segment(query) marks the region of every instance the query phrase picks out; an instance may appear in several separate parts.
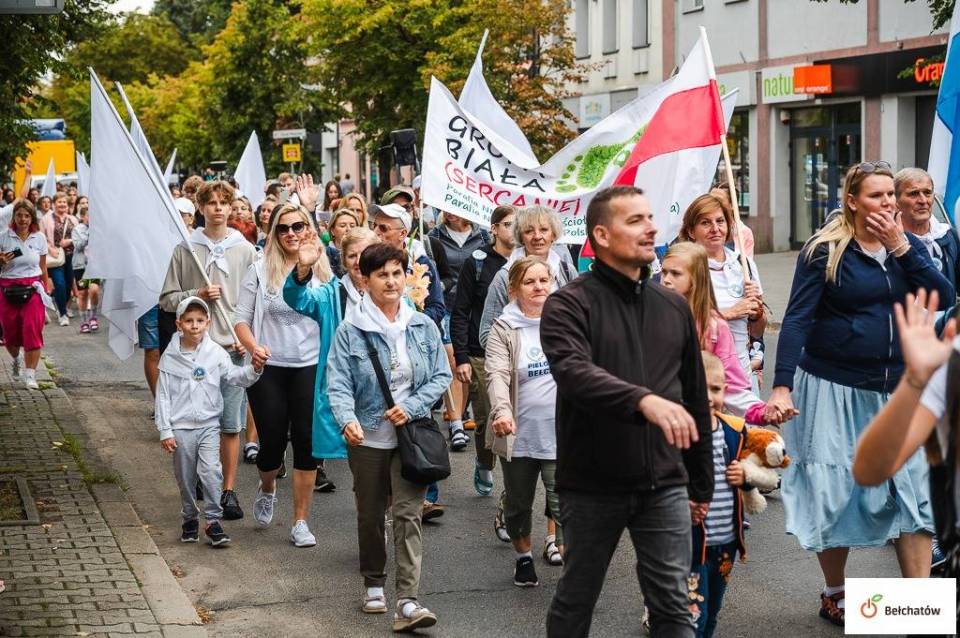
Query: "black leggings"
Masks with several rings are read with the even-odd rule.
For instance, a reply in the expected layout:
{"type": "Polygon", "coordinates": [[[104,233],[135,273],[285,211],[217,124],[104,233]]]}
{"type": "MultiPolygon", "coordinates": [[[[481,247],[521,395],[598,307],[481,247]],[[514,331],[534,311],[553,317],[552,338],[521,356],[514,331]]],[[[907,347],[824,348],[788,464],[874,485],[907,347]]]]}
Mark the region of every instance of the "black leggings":
{"type": "Polygon", "coordinates": [[[312,454],[312,434],[316,365],[297,368],[266,365],[260,379],[252,386],[248,388],[247,393],[259,436],[259,450],[256,464],[260,471],[268,472],[279,469],[289,439],[294,451],[294,469],[304,471],[316,471],[317,461],[312,454]]]}

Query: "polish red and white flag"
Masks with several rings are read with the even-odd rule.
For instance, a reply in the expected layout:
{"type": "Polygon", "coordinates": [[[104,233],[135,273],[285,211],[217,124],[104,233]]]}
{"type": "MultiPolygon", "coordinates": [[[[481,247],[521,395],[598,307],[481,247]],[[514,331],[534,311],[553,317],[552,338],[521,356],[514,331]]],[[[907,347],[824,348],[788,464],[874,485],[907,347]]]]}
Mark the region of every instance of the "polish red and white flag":
{"type": "Polygon", "coordinates": [[[650,203],[658,230],[656,244],[661,247],[676,238],[684,210],[696,197],[708,191],[716,173],[724,131],[736,104],[736,91],[721,98],[704,29],[677,74],[659,85],[640,88],[638,97],[609,115],[588,105],[581,109],[580,127],[590,128],[541,164],[533,154],[523,134],[496,101],[483,79],[479,58],[471,75],[474,89],[465,91],[458,102],[435,77],[431,84],[424,145],[421,199],[427,204],[486,226],[495,207],[507,204],[518,207],[542,205],[557,211],[563,222],[565,243],[583,243],[586,238],[586,209],[596,192],[615,184],[633,184],[643,189],[650,203]]]}

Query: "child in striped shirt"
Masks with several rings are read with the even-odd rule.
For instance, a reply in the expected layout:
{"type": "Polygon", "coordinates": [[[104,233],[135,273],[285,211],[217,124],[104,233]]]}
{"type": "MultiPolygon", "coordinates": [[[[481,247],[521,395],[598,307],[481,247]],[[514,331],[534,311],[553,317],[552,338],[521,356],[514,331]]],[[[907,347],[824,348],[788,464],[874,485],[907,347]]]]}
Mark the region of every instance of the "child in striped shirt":
{"type": "Polygon", "coordinates": [[[743,491],[750,488],[745,482],[743,469],[737,459],[746,439],[746,427],[743,419],[724,414],[725,373],[721,359],[708,352],[702,352],[710,405],[714,415],[713,432],[713,452],[715,485],[713,498],[707,508],[691,502],[693,552],[691,574],[688,582],[690,606],[697,628],[697,636],[708,638],[714,634],[723,598],[737,554],[745,561],[743,491]]]}

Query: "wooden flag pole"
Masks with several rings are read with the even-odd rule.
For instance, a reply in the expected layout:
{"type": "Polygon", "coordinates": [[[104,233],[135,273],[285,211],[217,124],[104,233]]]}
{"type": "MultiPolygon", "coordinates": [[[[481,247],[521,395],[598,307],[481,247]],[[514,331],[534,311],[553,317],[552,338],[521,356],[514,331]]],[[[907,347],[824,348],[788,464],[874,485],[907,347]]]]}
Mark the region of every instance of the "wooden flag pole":
{"type": "Polygon", "coordinates": [[[734,221],[734,225],[733,234],[735,247],[739,254],[739,260],[744,276],[744,281],[747,282],[751,281],[750,270],[748,266],[747,258],[744,252],[740,230],[742,223],[740,215],[736,187],[734,181],[731,161],[725,132],[721,137],[722,154],[725,166],[725,170],[733,213],[734,221]]]}

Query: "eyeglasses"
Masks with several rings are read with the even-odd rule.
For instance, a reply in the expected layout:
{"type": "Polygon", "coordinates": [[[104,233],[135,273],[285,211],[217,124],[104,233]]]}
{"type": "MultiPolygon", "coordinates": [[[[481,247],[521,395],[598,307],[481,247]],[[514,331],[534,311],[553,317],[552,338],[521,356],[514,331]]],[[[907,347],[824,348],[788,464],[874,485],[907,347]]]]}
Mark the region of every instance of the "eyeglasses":
{"type": "Polygon", "coordinates": [[[398,231],[404,229],[401,227],[395,227],[384,224],[376,224],[375,229],[384,234],[393,231],[398,231]]]}
{"type": "Polygon", "coordinates": [[[303,232],[307,225],[305,222],[297,222],[291,225],[283,224],[278,224],[275,226],[277,235],[284,235],[292,232],[295,234],[299,234],[303,232]]]}
{"type": "Polygon", "coordinates": [[[514,221],[511,221],[507,222],[499,222],[494,226],[501,227],[507,229],[511,229],[514,225],[514,221]]]}
{"type": "Polygon", "coordinates": [[[857,171],[868,174],[881,170],[892,171],[891,166],[888,162],[880,160],[882,161],[868,162],[861,162],[856,168],[857,171]]]}

